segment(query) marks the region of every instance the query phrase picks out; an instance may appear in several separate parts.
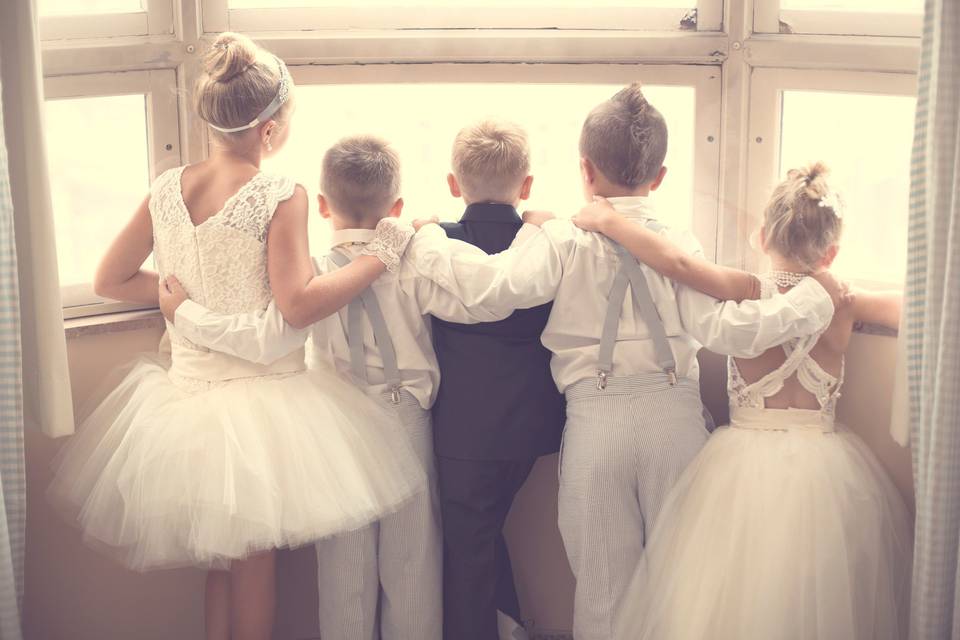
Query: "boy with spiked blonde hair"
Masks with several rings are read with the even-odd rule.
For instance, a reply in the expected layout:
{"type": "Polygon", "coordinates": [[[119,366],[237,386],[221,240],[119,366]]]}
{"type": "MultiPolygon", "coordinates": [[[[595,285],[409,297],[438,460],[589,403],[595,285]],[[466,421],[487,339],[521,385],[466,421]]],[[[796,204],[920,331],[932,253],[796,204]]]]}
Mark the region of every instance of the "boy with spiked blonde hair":
{"type": "MultiPolygon", "coordinates": [[[[697,353],[701,345],[719,353],[752,358],[789,337],[812,333],[827,325],[834,312],[831,297],[818,282],[810,278],[786,294],[762,301],[723,302],[670,280],[637,261],[621,247],[600,234],[582,231],[566,220],[548,220],[541,231],[509,251],[491,257],[460,244],[447,242],[436,225],[424,225],[407,257],[466,303],[501,311],[554,301],[541,341],[553,353],[551,366],[556,385],[566,396],[567,418],[560,472],[559,527],[576,581],[573,635],[579,640],[610,640],[614,613],[641,557],[643,546],[669,489],[707,439],[698,384],[697,353]]],[[[627,87],[589,112],[580,139],[582,184],[586,199],[603,196],[626,218],[665,235],[695,256],[703,254],[691,234],[670,231],[656,222],[656,212],[648,197],[664,180],[667,131],[663,116],[645,99],[638,83],[627,87]]]]}
{"type": "MultiPolygon", "coordinates": [[[[289,327],[272,302],[265,313],[228,316],[214,313],[189,300],[175,282],[170,283],[175,295],[162,295],[161,307],[182,333],[195,343],[252,361],[270,362],[302,346],[309,332],[318,364],[331,363],[393,412],[432,480],[435,476],[430,409],[437,395],[440,376],[431,341],[430,314],[450,321],[477,322],[498,320],[508,315],[468,309],[431,281],[423,278],[414,265],[402,259],[396,272],[385,273],[341,311],[300,332],[289,327]]],[[[317,543],[320,631],[324,640],[440,640],[442,636],[441,520],[433,481],[430,490],[369,528],[317,543]]],[[[401,215],[400,159],[387,142],[372,136],[355,136],[342,139],[324,154],[319,205],[321,215],[330,221],[334,230],[330,254],[315,264],[319,272],[336,270],[357,257],[371,240],[379,219],[401,215]]]]}
{"type": "MultiPolygon", "coordinates": [[[[439,493],[444,525],[444,584],[445,638],[452,640],[526,639],[509,556],[502,530],[512,503],[539,456],[558,451],[563,424],[563,399],[553,383],[549,368],[550,354],[539,341],[550,311],[550,304],[519,311],[499,322],[467,326],[434,319],[434,343],[443,377],[433,413],[439,476],[439,493]]],[[[475,246],[482,255],[501,252],[511,246],[523,224],[515,207],[530,194],[532,182],[528,137],[521,127],[505,121],[483,120],[462,128],[454,140],[448,182],[451,195],[462,199],[467,206],[459,222],[440,225],[447,236],[475,246]]]]}

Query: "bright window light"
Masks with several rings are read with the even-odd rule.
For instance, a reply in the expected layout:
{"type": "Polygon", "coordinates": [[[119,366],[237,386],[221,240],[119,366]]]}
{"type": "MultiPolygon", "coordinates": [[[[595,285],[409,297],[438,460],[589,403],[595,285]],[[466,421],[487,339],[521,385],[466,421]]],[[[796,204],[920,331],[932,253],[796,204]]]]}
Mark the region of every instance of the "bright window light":
{"type": "Polygon", "coordinates": [[[144,10],[142,0],[38,0],[40,15],[83,15],[117,13],[136,13],[144,10]]]}
{"type": "Polygon", "coordinates": [[[87,98],[47,100],[45,110],[45,128],[56,233],[60,281],[63,288],[92,282],[96,267],[109,244],[133,213],[147,192],[149,184],[145,95],[140,94],[87,98]]]}
{"type": "Polygon", "coordinates": [[[923,0],[781,0],[781,8],[789,10],[818,10],[854,12],[901,13],[918,13],[923,11],[924,4],[923,0]]]}
{"type": "Polygon", "coordinates": [[[500,7],[551,8],[582,7],[586,8],[607,7],[641,8],[646,7],[689,8],[696,6],[696,0],[519,0],[351,0],[229,0],[229,6],[234,9],[265,8],[328,7],[349,7],[353,8],[370,7],[436,6],[473,8],[482,7],[500,7]]]}
{"type": "Polygon", "coordinates": [[[780,177],[790,169],[817,160],[825,162],[832,170],[830,181],[845,202],[843,235],[840,252],[835,264],[837,273],[846,278],[897,285],[902,284],[905,271],[910,162],[915,102],[913,97],[806,91],[785,91],[783,101],[780,177]]]}
{"type": "MultiPolygon", "coordinates": [[[[450,195],[446,183],[453,139],[461,127],[485,117],[507,118],[525,127],[530,139],[534,180],[530,200],[520,204],[519,209],[549,210],[564,218],[575,214],[584,203],[580,181],[578,143],[581,125],[589,110],[621,88],[617,85],[505,84],[445,84],[358,84],[298,86],[290,140],[280,154],[265,168],[295,177],[310,192],[311,220],[311,249],[316,254],[325,253],[330,241],[329,224],[316,214],[316,197],[323,154],[329,146],[342,136],[367,133],[382,136],[395,146],[403,162],[402,187],[405,220],[435,216],[447,221],[458,220],[465,205],[450,195]]],[[[670,173],[654,196],[661,221],[674,227],[690,228],[692,217],[695,89],[691,87],[645,86],[645,95],[665,116],[671,135],[666,163],[670,173]]]]}

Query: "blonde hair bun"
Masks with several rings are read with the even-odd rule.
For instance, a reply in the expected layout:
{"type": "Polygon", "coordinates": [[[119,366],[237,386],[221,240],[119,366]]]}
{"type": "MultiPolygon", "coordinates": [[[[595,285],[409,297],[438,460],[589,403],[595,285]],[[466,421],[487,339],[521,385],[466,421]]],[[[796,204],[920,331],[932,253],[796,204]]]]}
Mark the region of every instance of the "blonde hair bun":
{"type": "Polygon", "coordinates": [[[252,67],[257,62],[260,51],[259,47],[249,38],[241,34],[230,32],[221,33],[203,58],[203,68],[211,81],[224,83],[230,81],[244,73],[252,67]]]}
{"type": "MultiPolygon", "coordinates": [[[[250,122],[278,96],[284,72],[277,58],[242,34],[226,32],[218,36],[212,46],[202,57],[203,72],[198,79],[194,91],[194,106],[199,117],[215,127],[230,129],[243,126],[250,122]]],[[[288,99],[270,118],[284,124],[290,112],[288,99]]],[[[214,134],[221,137],[233,135],[214,130],[214,134]]]]}
{"type": "Polygon", "coordinates": [[[840,213],[835,207],[828,182],[829,169],[823,162],[815,162],[803,167],[790,170],[785,180],[776,187],[764,211],[764,224],[766,231],[767,244],[783,256],[794,260],[809,270],[813,270],[831,245],[838,243],[842,228],[840,213]]]}

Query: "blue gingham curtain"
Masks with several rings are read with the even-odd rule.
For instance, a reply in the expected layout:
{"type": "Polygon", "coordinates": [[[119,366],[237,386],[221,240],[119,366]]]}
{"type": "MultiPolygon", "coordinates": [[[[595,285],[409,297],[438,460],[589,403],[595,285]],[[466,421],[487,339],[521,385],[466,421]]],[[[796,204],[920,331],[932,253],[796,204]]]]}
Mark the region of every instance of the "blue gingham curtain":
{"type": "Polygon", "coordinates": [[[919,79],[908,240],[908,264],[904,316],[917,513],[911,625],[911,640],[960,640],[960,2],[956,0],[927,0],[919,79]]]}
{"type": "Polygon", "coordinates": [[[18,280],[13,221],[13,208],[10,188],[2,109],[0,109],[0,637],[4,640],[21,640],[19,603],[22,596],[25,522],[26,517],[21,376],[18,280]]]}

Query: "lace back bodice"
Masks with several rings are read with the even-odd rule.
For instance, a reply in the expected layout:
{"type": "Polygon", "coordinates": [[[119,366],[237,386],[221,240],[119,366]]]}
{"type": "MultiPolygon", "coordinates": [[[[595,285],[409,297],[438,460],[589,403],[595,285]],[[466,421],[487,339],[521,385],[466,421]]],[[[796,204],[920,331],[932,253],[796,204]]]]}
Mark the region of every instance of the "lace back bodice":
{"type": "MultiPolygon", "coordinates": [[[[787,341],[782,346],[787,359],[780,366],[752,383],[747,383],[741,374],[734,358],[728,358],[728,391],[731,408],[765,408],[766,399],[775,395],[782,390],[786,382],[795,375],[799,384],[816,398],[822,414],[831,420],[835,417],[836,403],[839,397],[844,375],[844,365],[842,361],[839,377],[827,372],[810,354],[826,327],[819,332],[787,341]]],[[[762,297],[766,298],[776,293],[776,287],[764,286],[762,290],[762,297]]]]}
{"type": "MultiPolygon", "coordinates": [[[[267,253],[266,240],[270,222],[278,204],[294,195],[295,183],[288,178],[258,173],[225,202],[223,208],[200,224],[194,225],[182,196],[181,181],[185,166],[162,173],[153,184],[149,205],[154,231],[154,253],[161,278],[173,274],[180,280],[191,299],[215,311],[228,314],[266,309],[271,297],[267,268],[267,253]]],[[[178,335],[175,329],[168,326],[172,342],[197,348],[178,335]]]]}

